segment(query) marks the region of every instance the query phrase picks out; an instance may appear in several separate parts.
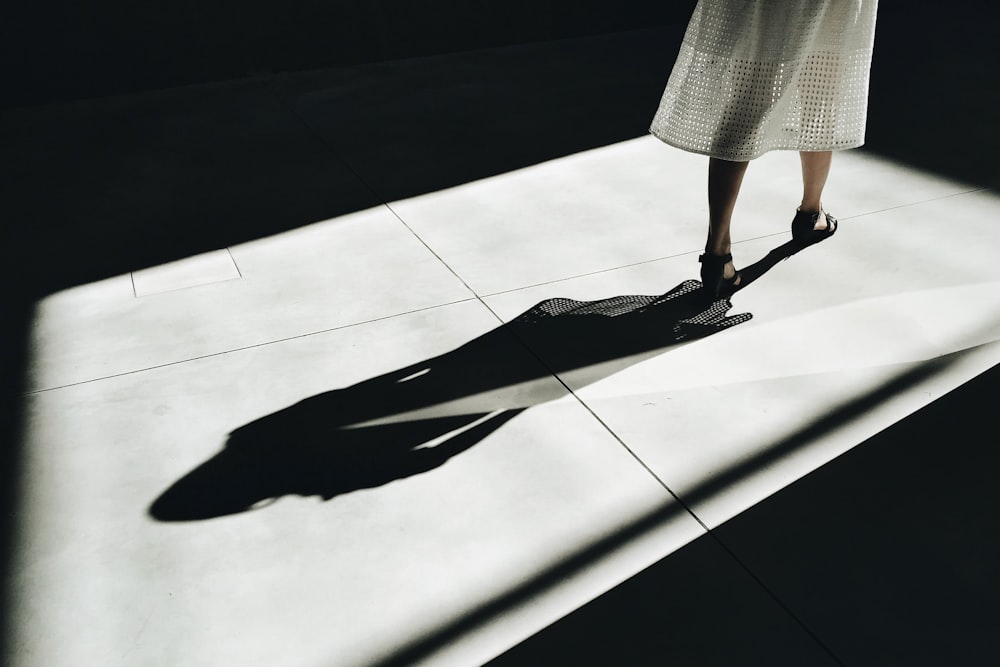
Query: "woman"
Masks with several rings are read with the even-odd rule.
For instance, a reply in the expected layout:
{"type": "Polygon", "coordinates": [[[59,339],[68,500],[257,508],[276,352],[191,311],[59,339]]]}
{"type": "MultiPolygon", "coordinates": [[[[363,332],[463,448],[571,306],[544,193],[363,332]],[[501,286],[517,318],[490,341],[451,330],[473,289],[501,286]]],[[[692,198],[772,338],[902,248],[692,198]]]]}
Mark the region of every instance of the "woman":
{"type": "Polygon", "coordinates": [[[804,193],[791,225],[793,238],[803,243],[819,241],[835,233],[838,221],[822,209],[821,197],[831,165],[832,151],[857,147],[864,143],[869,75],[878,0],[698,0],[665,91],[649,131],[665,143],[692,152],[708,155],[709,232],[704,254],[699,257],[705,294],[712,299],[729,297],[741,284],[731,256],[730,221],[748,162],[771,150],[797,150],[800,154],[804,193]]]}

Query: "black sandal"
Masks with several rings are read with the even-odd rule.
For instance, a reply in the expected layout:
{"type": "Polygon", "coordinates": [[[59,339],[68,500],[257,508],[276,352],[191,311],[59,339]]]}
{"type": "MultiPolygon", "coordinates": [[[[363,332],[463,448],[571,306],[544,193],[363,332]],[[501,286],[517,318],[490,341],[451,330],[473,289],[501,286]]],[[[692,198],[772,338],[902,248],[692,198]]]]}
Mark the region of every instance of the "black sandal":
{"type": "Polygon", "coordinates": [[[724,255],[711,255],[707,253],[699,256],[698,261],[702,264],[700,273],[702,284],[702,292],[706,299],[713,301],[731,296],[741,285],[741,273],[737,270],[731,278],[724,278],[725,265],[733,260],[731,253],[724,255]]]}
{"type": "Polygon", "coordinates": [[[834,217],[822,210],[814,213],[798,210],[791,224],[792,239],[800,243],[814,243],[824,240],[836,232],[839,223],[834,217]],[[821,213],[825,218],[825,227],[817,229],[816,224],[821,213]]]}

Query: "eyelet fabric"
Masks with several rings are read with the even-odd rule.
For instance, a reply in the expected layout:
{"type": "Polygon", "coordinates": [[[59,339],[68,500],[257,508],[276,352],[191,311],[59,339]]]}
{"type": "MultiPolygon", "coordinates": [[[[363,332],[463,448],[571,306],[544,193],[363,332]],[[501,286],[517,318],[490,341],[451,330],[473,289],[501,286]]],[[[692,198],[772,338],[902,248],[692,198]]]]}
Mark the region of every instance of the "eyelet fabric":
{"type": "Polygon", "coordinates": [[[733,161],[749,161],[771,150],[821,151],[853,148],[864,144],[869,82],[878,0],[699,0],[689,23],[675,63],[649,132],[672,147],[733,161]]]}

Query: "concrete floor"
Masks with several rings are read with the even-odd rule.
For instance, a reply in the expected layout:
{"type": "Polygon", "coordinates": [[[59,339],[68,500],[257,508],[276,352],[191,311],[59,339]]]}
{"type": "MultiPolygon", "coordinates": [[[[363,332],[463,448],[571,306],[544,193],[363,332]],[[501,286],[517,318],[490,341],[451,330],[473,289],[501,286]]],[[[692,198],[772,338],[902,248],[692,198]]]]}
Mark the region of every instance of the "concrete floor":
{"type": "Polygon", "coordinates": [[[1000,197],[990,178],[935,172],[870,147],[838,155],[824,201],[843,226],[831,240],[790,255],[786,241],[799,190],[796,156],[772,153],[751,166],[734,223],[734,253],[753,281],[707,316],[689,298],[705,227],[704,161],[641,134],[665,78],[679,31],[671,28],[5,112],[4,120],[23,167],[9,182],[29,247],[30,312],[23,330],[22,436],[8,474],[18,491],[8,580],[7,665],[403,665],[552,664],[555,656],[576,664],[839,664],[978,664],[997,613],[981,602],[998,588],[988,471],[995,437],[976,437],[1000,359],[1000,282],[993,267],[1000,197]]]}

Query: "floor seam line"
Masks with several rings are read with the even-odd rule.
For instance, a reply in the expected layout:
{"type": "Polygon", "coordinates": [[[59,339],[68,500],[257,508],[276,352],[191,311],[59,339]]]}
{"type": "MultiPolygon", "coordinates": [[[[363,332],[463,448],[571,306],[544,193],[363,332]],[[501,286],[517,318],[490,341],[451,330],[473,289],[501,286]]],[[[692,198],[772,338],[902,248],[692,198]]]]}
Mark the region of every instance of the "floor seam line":
{"type": "Polygon", "coordinates": [[[403,218],[392,206],[391,203],[385,203],[384,205],[407,231],[419,242],[423,245],[428,252],[458,280],[475,298],[485,305],[481,297],[458,272],[435,251],[403,218]]]}
{"type": "Polygon", "coordinates": [[[677,493],[673,491],[665,481],[654,471],[642,459],[596,412],[590,405],[564,383],[567,389],[579,403],[619,444],[659,485],[663,487],[686,512],[705,530],[706,534],[710,532],[709,528],[693,510],[688,504],[683,501],[677,493]]]}
{"type": "Polygon", "coordinates": [[[974,188],[965,191],[948,194],[912,202],[909,202],[887,207],[850,216],[837,218],[840,220],[851,220],[911,206],[917,206],[928,203],[961,196],[987,191],[990,188],[974,188]]]}
{"type": "Polygon", "coordinates": [[[227,246],[226,249],[230,259],[236,269],[238,275],[241,280],[244,278],[242,271],[239,266],[233,253],[231,247],[227,246]]]}
{"type": "Polygon", "coordinates": [[[410,226],[393,208],[388,200],[366,179],[362,176],[330,141],[295,110],[293,106],[273,87],[274,79],[270,79],[268,87],[271,93],[304,128],[319,141],[334,158],[339,162],[372,194],[382,207],[386,208],[410,233],[416,239],[450,272],[455,276],[472,295],[481,300],[479,296],[459,273],[452,267],[421,237],[410,226]]]}
{"type": "MultiPolygon", "coordinates": [[[[505,295],[548,285],[553,285],[570,281],[634,267],[673,259],[702,252],[702,250],[688,250],[665,256],[605,268],[541,282],[484,294],[483,298],[505,295]]],[[[748,240],[755,240],[773,235],[765,235],[748,240]]],[[[741,243],[746,241],[741,241],[733,244],[741,243]]]]}
{"type": "Polygon", "coordinates": [[[801,618],[786,604],[750,569],[748,565],[737,556],[719,537],[713,528],[709,527],[698,515],[656,472],[652,470],[624,440],[581,398],[567,386],[567,388],[574,397],[592,416],[674,499],[704,530],[706,535],[721,547],[782,610],[837,664],[842,667],[846,665],[819,636],[809,628],[801,618]]]}
{"type": "Polygon", "coordinates": [[[344,330],[363,325],[390,320],[396,318],[446,307],[476,300],[470,297],[435,305],[339,326],[309,332],[263,342],[229,349],[179,360],[154,365],[132,370],[65,384],[22,392],[20,397],[26,397],[111,379],[132,375],[168,367],[175,366],[253,349],[263,348],[268,346],[344,330]]]}
{"type": "Polygon", "coordinates": [[[734,550],[728,547],[717,534],[715,529],[709,529],[708,533],[711,539],[732,558],[732,559],[765,593],[769,597],[819,646],[823,649],[832,660],[842,667],[847,665],[836,654],[781,598],[741,559],[737,555],[734,550]]]}
{"type": "Polygon", "coordinates": [[[624,441],[569,385],[560,375],[557,371],[553,370],[535,350],[521,337],[514,334],[514,336],[525,350],[562,386],[573,399],[589,413],[606,432],[610,434],[614,439],[659,485],[663,487],[696,522],[703,528],[706,533],[711,532],[708,527],[692,510],[624,441]]]}
{"type": "MultiPolygon", "coordinates": [[[[529,289],[571,281],[577,279],[668,260],[702,252],[699,248],[675,253],[663,256],[577,274],[569,276],[487,293],[482,298],[505,295],[529,289]]],[[[965,191],[897,205],[844,217],[838,217],[841,221],[857,219],[884,212],[923,204],[941,200],[991,190],[985,187],[972,189],[965,191]]],[[[755,236],[733,242],[734,246],[787,234],[787,229],[777,232],[755,236]]]]}
{"type": "Polygon", "coordinates": [[[289,114],[298,121],[300,125],[322,145],[330,155],[355,177],[358,181],[376,200],[381,205],[386,205],[386,198],[361,175],[343,156],[329,140],[310,123],[297,112],[294,107],[275,87],[277,77],[273,76],[267,79],[267,89],[276,100],[280,106],[284,107],[289,114]]]}

